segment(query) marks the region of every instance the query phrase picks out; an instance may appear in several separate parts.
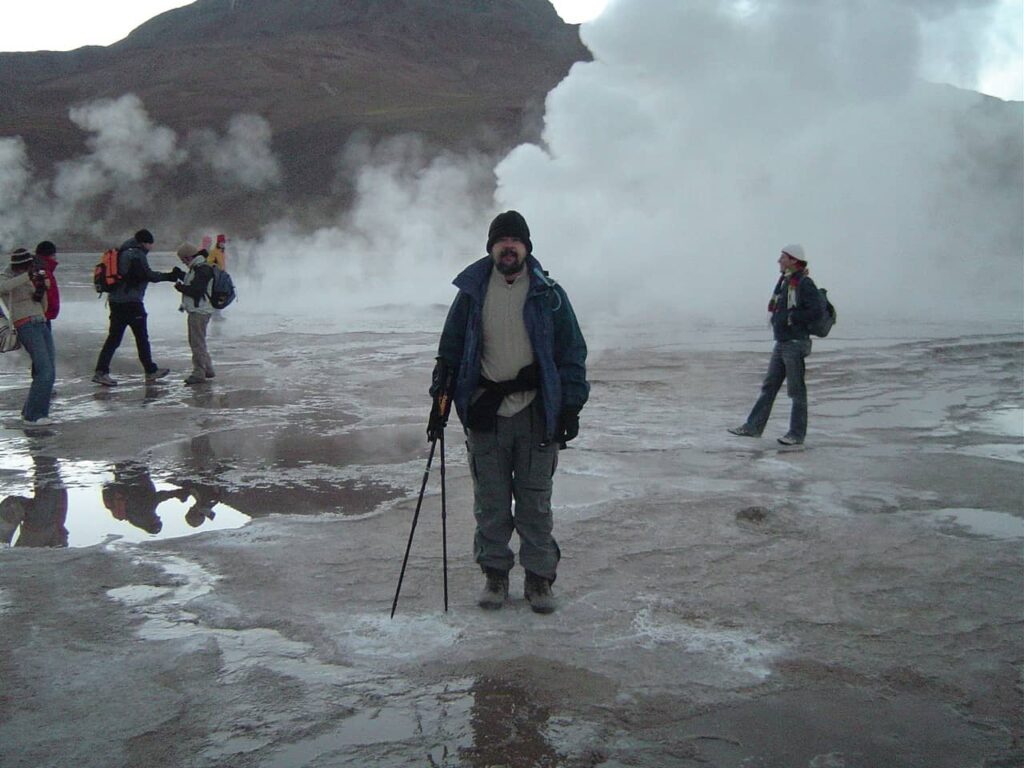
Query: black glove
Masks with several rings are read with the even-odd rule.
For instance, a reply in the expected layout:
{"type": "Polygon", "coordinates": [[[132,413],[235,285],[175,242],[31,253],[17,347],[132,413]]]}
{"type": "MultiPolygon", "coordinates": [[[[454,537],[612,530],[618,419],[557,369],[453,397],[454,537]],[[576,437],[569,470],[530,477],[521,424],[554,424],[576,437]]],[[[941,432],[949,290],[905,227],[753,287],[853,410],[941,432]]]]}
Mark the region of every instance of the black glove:
{"type": "Polygon", "coordinates": [[[562,446],[574,439],[578,436],[579,428],[579,410],[572,408],[564,408],[559,417],[557,432],[554,440],[562,446]]]}
{"type": "Polygon", "coordinates": [[[187,273],[179,267],[174,267],[169,274],[170,274],[171,279],[176,281],[184,279],[187,273]]]}
{"type": "Polygon", "coordinates": [[[432,380],[429,393],[432,397],[436,397],[449,391],[454,375],[454,370],[447,364],[443,358],[438,357],[432,374],[432,380]]]}
{"type": "Polygon", "coordinates": [[[427,441],[432,442],[440,438],[447,423],[451,405],[452,386],[454,377],[454,371],[443,359],[438,357],[432,375],[432,382],[429,392],[432,398],[432,406],[427,427],[427,441]]]}
{"type": "Polygon", "coordinates": [[[179,292],[179,293],[183,293],[184,291],[184,286],[183,284],[179,282],[175,282],[173,286],[175,290],[179,292]]]}

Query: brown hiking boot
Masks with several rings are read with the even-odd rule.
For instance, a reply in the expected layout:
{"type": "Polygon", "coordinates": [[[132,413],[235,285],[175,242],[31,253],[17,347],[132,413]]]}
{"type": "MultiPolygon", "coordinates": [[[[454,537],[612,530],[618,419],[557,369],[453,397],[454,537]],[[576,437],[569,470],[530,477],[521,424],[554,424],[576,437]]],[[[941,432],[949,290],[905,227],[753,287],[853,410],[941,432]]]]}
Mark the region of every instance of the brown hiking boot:
{"type": "Polygon", "coordinates": [[[485,568],[486,583],[478,598],[478,605],[487,610],[495,610],[501,608],[508,596],[509,588],[509,578],[507,572],[491,568],[485,568]]]}
{"type": "Polygon", "coordinates": [[[542,614],[549,614],[555,611],[556,605],[551,588],[551,582],[547,579],[531,572],[527,571],[524,586],[524,596],[533,611],[542,614]]]}

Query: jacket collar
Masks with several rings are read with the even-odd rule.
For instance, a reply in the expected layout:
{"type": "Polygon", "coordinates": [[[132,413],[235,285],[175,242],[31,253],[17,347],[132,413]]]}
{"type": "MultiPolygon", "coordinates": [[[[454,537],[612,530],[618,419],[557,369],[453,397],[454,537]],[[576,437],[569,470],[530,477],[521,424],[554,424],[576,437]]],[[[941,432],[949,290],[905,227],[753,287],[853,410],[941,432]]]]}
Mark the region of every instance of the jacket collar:
{"type": "MultiPolygon", "coordinates": [[[[491,274],[494,267],[492,258],[488,255],[471,264],[458,275],[452,282],[458,289],[466,293],[478,302],[482,303],[491,274]]],[[[544,278],[543,268],[540,263],[532,254],[528,254],[525,263],[530,282],[530,296],[549,288],[549,282],[544,278]]]]}

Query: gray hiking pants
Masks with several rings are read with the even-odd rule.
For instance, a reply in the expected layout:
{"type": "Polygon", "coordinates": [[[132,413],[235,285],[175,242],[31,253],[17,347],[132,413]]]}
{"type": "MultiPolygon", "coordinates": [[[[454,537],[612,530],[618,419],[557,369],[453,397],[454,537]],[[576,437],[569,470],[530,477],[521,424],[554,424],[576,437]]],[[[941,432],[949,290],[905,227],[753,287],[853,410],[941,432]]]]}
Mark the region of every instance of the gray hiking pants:
{"type": "Polygon", "coordinates": [[[214,371],[211,358],[207,348],[207,331],[211,315],[191,311],[187,316],[188,339],[192,355],[192,376],[202,378],[213,375],[214,371]]]}
{"type": "Polygon", "coordinates": [[[519,561],[525,569],[553,581],[561,553],[552,534],[553,522],[551,503],[553,476],[558,460],[558,443],[543,444],[545,425],[539,400],[511,417],[498,417],[495,431],[469,430],[467,446],[474,487],[474,513],[476,521],[474,544],[475,560],[483,567],[509,572],[516,560],[509,545],[514,530],[520,539],[519,561]]]}

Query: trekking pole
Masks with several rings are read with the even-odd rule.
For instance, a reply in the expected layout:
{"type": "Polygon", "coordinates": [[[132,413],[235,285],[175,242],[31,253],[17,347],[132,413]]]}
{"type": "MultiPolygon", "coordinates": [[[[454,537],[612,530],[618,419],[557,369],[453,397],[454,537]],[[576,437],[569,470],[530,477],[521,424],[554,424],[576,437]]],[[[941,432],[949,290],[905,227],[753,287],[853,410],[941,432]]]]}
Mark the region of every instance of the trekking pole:
{"type": "Polygon", "coordinates": [[[433,459],[437,441],[431,441],[431,447],[423,477],[406,549],[394,598],[390,616],[393,620],[400,592],[404,577],[418,519],[423,500],[431,464],[433,459]]]}
{"type": "Polygon", "coordinates": [[[444,432],[442,431],[440,435],[440,470],[441,494],[442,549],[443,559],[444,587],[444,609],[447,614],[448,608],[448,579],[447,556],[446,513],[446,494],[445,471],[445,451],[444,432]]]}
{"type": "Polygon", "coordinates": [[[446,502],[444,440],[444,431],[452,402],[449,395],[453,372],[443,370],[442,375],[443,385],[439,394],[434,397],[428,423],[427,433],[431,446],[421,485],[396,591],[391,610],[391,618],[394,617],[400,592],[425,491],[430,469],[438,442],[441,447],[441,490],[444,584],[444,599],[445,613],[448,609],[446,525],[446,502]]]}

